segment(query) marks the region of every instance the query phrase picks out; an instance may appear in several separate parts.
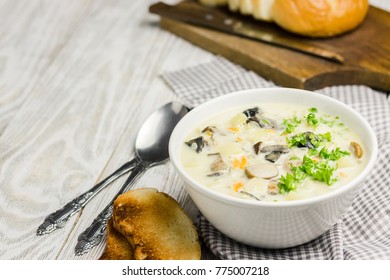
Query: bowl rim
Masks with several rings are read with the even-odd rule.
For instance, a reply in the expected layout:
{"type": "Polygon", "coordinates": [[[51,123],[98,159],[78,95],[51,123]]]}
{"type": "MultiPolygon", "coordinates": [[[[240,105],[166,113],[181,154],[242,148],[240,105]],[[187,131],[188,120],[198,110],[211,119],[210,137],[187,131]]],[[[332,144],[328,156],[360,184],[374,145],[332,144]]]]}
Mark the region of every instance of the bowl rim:
{"type": "MultiPolygon", "coordinates": [[[[378,145],[376,136],[373,129],[366,119],[358,112],[348,105],[336,99],[317,92],[300,89],[283,87],[272,87],[270,88],[259,88],[236,91],[211,99],[194,108],[181,119],[175,127],[170,137],[169,144],[169,151],[170,159],[176,171],[186,183],[186,188],[191,188],[211,198],[227,204],[239,206],[254,207],[274,207],[278,208],[307,206],[328,201],[339,197],[363,183],[375,165],[378,153],[378,145]],[[316,98],[332,103],[349,111],[349,114],[352,114],[354,119],[363,126],[368,135],[369,142],[372,142],[372,146],[370,146],[371,153],[365,167],[361,173],[347,184],[325,194],[300,200],[284,201],[272,202],[274,201],[263,201],[249,200],[238,198],[209,189],[198,182],[188,175],[180,164],[180,151],[175,144],[175,139],[181,134],[179,130],[184,123],[199,111],[206,110],[204,109],[213,105],[213,104],[234,98],[238,95],[246,94],[250,95],[256,92],[267,92],[270,94],[274,92],[283,92],[283,94],[316,94],[316,98]]],[[[196,122],[194,122],[194,127],[196,126],[196,122]]],[[[356,132],[360,136],[360,132],[356,132]]],[[[229,107],[234,109],[234,106],[229,107]]],[[[213,115],[220,113],[216,112],[213,115]]]]}

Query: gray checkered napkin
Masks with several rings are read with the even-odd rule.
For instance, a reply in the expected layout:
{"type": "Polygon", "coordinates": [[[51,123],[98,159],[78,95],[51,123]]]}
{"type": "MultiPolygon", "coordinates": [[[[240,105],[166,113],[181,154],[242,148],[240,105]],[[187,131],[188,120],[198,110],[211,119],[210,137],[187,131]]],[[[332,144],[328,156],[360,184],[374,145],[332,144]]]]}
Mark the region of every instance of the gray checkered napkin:
{"type": "MultiPolygon", "coordinates": [[[[364,86],[335,86],[316,91],[317,92],[337,99],[349,105],[363,115],[375,130],[379,146],[379,156],[373,171],[364,184],[362,189],[354,200],[352,205],[342,219],[328,231],[314,241],[292,248],[276,250],[267,250],[244,245],[237,242],[225,236],[215,228],[200,213],[197,224],[202,240],[217,257],[223,259],[335,259],[390,259],[390,105],[385,93],[376,91],[364,86]]],[[[174,72],[165,73],[161,76],[183,103],[190,107],[194,107],[212,98],[234,91],[253,88],[276,87],[273,83],[220,57],[217,57],[210,62],[174,72]]]]}

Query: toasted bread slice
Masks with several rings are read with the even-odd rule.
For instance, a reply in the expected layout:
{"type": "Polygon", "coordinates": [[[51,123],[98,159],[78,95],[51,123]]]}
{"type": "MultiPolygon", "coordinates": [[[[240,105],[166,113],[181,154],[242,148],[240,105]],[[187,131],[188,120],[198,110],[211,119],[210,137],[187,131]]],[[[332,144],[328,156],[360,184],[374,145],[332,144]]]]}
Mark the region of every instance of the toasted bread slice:
{"type": "Polygon", "coordinates": [[[200,259],[201,253],[200,245],[196,229],[192,221],[175,200],[167,194],[152,188],[143,188],[129,191],[119,196],[114,202],[113,217],[113,224],[116,230],[126,237],[129,243],[134,246],[134,259],[140,259],[162,260],[177,259],[200,259]]]}
{"type": "Polygon", "coordinates": [[[129,260],[134,259],[134,249],[132,245],[127,240],[127,239],[116,230],[113,225],[112,218],[108,221],[107,228],[107,237],[105,250],[99,260],[129,260]]]}

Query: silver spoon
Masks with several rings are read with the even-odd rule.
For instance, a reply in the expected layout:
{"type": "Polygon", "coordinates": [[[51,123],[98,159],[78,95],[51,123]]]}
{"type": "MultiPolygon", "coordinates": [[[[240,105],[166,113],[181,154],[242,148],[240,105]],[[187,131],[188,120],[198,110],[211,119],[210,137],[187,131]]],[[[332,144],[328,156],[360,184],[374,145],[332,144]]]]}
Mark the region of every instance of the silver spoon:
{"type": "Polygon", "coordinates": [[[102,181],[93,187],[89,190],[80,195],[68,203],[63,207],[47,216],[42,224],[38,227],[37,231],[37,235],[41,235],[48,234],[58,229],[63,227],[66,223],[73,215],[77,213],[98,193],[112,182],[131,170],[135,167],[136,161],[134,158],[133,160],[127,162],[102,181]]]}
{"type": "Polygon", "coordinates": [[[87,252],[96,245],[100,243],[105,233],[107,222],[112,215],[113,203],[118,196],[126,191],[135,180],[148,168],[165,162],[169,157],[168,148],[168,144],[171,133],[176,125],[183,116],[188,112],[188,108],[179,103],[173,102],[165,105],[151,115],[145,122],[138,133],[135,144],[135,165],[131,171],[131,173],[116,195],[111,201],[95,219],[89,227],[84,232],[80,234],[75,250],[76,255],[81,255],[87,252]]]}
{"type": "Polygon", "coordinates": [[[177,123],[189,110],[183,105],[177,102],[173,102],[165,105],[160,108],[147,119],[141,128],[137,136],[135,145],[136,157],[123,165],[102,181],[86,192],[80,195],[60,209],[46,217],[44,222],[38,228],[37,235],[41,235],[50,233],[59,228],[63,227],[70,217],[78,212],[99,192],[109,184],[129,171],[133,171],[118,194],[122,193],[133,180],[148,167],[161,163],[168,158],[168,140],[173,129],[177,123]]]}

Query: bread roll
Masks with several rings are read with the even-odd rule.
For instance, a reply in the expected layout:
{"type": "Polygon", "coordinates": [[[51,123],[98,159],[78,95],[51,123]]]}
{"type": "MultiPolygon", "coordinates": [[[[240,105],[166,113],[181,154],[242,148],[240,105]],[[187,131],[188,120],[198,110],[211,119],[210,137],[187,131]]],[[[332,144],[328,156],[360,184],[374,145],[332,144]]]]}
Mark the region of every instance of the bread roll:
{"type": "Polygon", "coordinates": [[[254,0],[253,3],[254,10],[253,11],[253,16],[256,20],[257,19],[265,21],[273,21],[272,11],[274,2],[274,0],[254,0]]]}
{"type": "Polygon", "coordinates": [[[239,9],[241,13],[245,15],[249,15],[253,14],[254,9],[253,6],[253,1],[251,0],[240,0],[240,2],[239,9]]]}
{"type": "Polygon", "coordinates": [[[364,19],[367,13],[369,5],[367,0],[224,0],[200,0],[201,3],[210,6],[216,6],[227,5],[231,11],[240,13],[246,15],[251,15],[256,19],[264,21],[273,21],[282,28],[290,32],[309,37],[328,37],[341,34],[357,27],[364,19]]]}
{"type": "Polygon", "coordinates": [[[102,255],[98,260],[130,260],[134,259],[134,249],[132,245],[127,240],[127,239],[114,228],[112,218],[108,222],[107,227],[107,231],[106,246],[104,251],[102,255]]]}
{"type": "Polygon", "coordinates": [[[231,11],[235,12],[239,12],[245,15],[252,15],[256,19],[267,21],[272,21],[271,14],[272,5],[275,0],[199,0],[201,4],[212,7],[221,6],[228,6],[231,11]]]}
{"type": "Polygon", "coordinates": [[[214,7],[215,6],[221,6],[226,4],[228,0],[199,0],[201,4],[208,6],[214,7]]]}
{"type": "Polygon", "coordinates": [[[131,248],[133,248],[133,255],[134,259],[147,260],[179,260],[200,259],[201,251],[197,231],[191,220],[176,201],[167,194],[152,188],[144,188],[129,191],[119,196],[114,202],[113,215],[113,226],[119,233],[125,237],[130,245],[129,248],[125,248],[131,254],[131,248]]]}
{"type": "Polygon", "coordinates": [[[228,4],[230,10],[234,12],[238,11],[240,7],[240,0],[227,0],[228,4]]]}
{"type": "Polygon", "coordinates": [[[357,27],[364,19],[368,10],[368,0],[275,0],[272,9],[272,15],[275,22],[280,26],[288,31],[302,35],[313,37],[328,37],[344,33],[357,27]]]}

